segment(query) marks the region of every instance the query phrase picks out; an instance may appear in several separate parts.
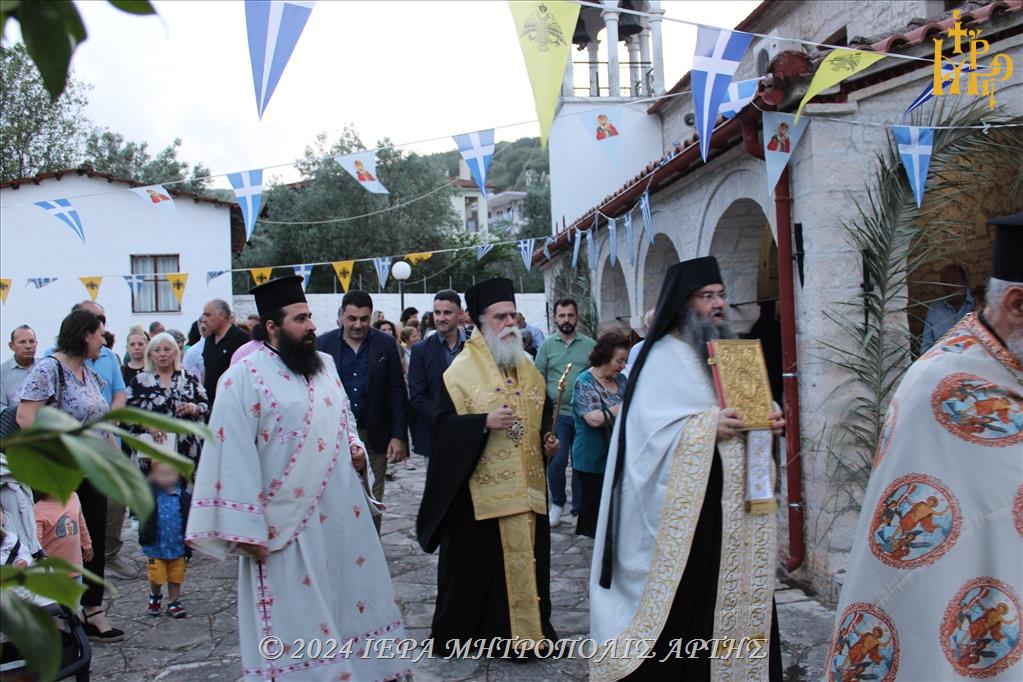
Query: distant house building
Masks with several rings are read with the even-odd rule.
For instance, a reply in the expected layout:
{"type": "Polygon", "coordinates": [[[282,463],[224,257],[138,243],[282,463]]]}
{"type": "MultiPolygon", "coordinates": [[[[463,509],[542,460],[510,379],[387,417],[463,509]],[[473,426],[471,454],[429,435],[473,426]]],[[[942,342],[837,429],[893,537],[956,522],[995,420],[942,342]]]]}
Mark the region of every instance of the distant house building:
{"type": "Polygon", "coordinates": [[[499,232],[512,236],[516,236],[524,222],[524,208],[526,192],[518,191],[506,191],[492,196],[487,204],[487,215],[490,232],[495,233],[499,232]]]}
{"type": "MultiPolygon", "coordinates": [[[[451,200],[454,209],[460,220],[460,228],[467,232],[488,235],[488,209],[487,200],[472,177],[468,167],[464,160],[459,160],[459,175],[455,177],[449,177],[454,190],[451,200]]],[[[488,192],[494,186],[487,183],[488,192]]]]}
{"type": "MultiPolygon", "coordinates": [[[[57,171],[0,183],[0,277],[11,282],[0,320],[0,334],[5,341],[15,327],[28,323],[36,332],[42,348],[53,345],[60,323],[74,304],[90,297],[81,277],[100,277],[96,299],[107,310],[108,328],[116,337],[116,352],[121,355],[129,328],[159,320],[165,327],[186,333],[210,298],[232,299],[230,272],[207,281],[207,272],[231,269],[232,251],[241,250],[246,235],[238,204],[168,189],[168,195],[140,196],[128,190],[142,184],[83,168],[57,171]],[[179,304],[167,274],[188,273],[179,304]],[[134,291],[124,276],[142,275],[140,287],[134,291]],[[30,278],[56,278],[38,289],[30,278]],[[171,209],[155,205],[172,199],[171,209]],[[67,200],[68,206],[57,205],[55,200],[67,200]],[[36,202],[48,202],[49,208],[39,207],[36,202]]],[[[0,358],[7,359],[11,354],[6,343],[0,344],[0,358]]]]}

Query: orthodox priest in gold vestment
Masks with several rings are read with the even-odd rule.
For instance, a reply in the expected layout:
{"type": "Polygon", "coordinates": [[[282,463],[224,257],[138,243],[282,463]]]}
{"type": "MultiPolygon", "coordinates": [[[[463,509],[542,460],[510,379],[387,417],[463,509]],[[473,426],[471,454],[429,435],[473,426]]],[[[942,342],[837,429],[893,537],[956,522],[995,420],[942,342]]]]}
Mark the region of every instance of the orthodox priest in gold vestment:
{"type": "MultiPolygon", "coordinates": [[[[590,679],[599,682],[622,679],[691,682],[738,680],[781,682],[782,673],[776,620],[773,616],[773,590],[776,559],[774,513],[760,514],[747,505],[748,437],[736,408],[720,409],[708,360],[707,342],[735,336],[728,325],[725,287],[715,258],[703,257],[676,264],[666,272],[654,320],[632,372],[613,433],[601,501],[590,581],[591,637],[595,639],[602,654],[589,658],[590,679]]],[[[784,426],[778,408],[769,416],[774,431],[784,426]]]]}
{"type": "Polygon", "coordinates": [[[466,292],[467,309],[477,328],[446,372],[435,403],[434,440],[417,526],[418,542],[427,553],[439,548],[438,593],[431,634],[437,651],[449,651],[455,640],[506,638],[520,642],[521,649],[531,650],[539,639],[557,639],[550,622],[550,531],[547,516],[546,457],[559,447],[551,432],[551,411],[542,377],[524,352],[515,317],[514,289],[511,280],[499,278],[479,283],[466,292]]]}

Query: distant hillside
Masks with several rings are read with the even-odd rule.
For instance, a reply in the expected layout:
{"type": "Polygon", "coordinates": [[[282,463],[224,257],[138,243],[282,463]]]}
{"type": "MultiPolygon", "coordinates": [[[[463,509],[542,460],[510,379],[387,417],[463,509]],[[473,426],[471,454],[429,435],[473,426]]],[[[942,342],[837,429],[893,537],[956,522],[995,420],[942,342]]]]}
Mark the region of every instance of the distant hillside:
{"type": "MultiPolygon", "coordinates": [[[[488,175],[488,183],[493,184],[498,192],[510,190],[526,191],[525,170],[533,170],[538,174],[547,173],[549,167],[547,150],[541,150],[539,138],[521,138],[512,142],[500,142],[496,144],[495,156],[491,164],[488,175]]],[[[455,176],[458,172],[459,153],[455,151],[428,154],[427,158],[439,163],[448,175],[455,176]]]]}

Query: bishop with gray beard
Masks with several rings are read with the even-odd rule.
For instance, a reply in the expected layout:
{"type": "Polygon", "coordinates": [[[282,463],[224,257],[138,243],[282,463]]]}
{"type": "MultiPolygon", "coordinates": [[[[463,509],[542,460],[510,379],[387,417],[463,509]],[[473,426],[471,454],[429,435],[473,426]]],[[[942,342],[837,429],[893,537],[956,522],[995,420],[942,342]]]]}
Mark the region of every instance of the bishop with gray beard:
{"type": "MultiPolygon", "coordinates": [[[[590,657],[589,670],[591,680],[644,679],[654,680],[783,679],[771,588],[751,589],[747,586],[774,584],[774,516],[754,516],[745,509],[746,442],[741,419],[734,409],[720,409],[708,362],[707,341],[736,337],[728,322],[725,287],[715,258],[707,257],[681,262],[667,271],[652,325],[630,375],[628,387],[611,438],[590,577],[590,636],[610,651],[631,653],[590,657]],[[728,656],[698,647],[672,653],[672,642],[712,641],[716,637],[756,643],[755,649],[728,656]],[[628,641],[652,643],[646,650],[628,649],[628,641]]],[[[774,429],[783,427],[780,411],[772,415],[774,429]]]]}

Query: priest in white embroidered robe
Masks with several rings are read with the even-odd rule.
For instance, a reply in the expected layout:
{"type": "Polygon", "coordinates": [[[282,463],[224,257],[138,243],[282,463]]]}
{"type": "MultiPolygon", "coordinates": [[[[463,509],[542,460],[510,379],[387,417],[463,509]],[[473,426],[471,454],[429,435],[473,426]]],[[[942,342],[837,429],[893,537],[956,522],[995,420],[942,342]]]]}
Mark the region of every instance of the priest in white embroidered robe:
{"type": "MultiPolygon", "coordinates": [[[[677,264],[666,273],[654,321],[631,375],[621,412],[613,431],[597,529],[590,580],[590,636],[600,643],[613,640],[615,648],[607,655],[590,658],[590,680],[644,679],[695,682],[707,680],[781,680],[780,652],[772,602],[776,560],[774,514],[754,515],[746,510],[746,460],[744,426],[734,409],[720,410],[707,360],[706,341],[733,336],[727,324],[724,288],[716,260],[707,256],[677,264]],[[736,641],[730,656],[685,648],[688,640],[730,638],[736,641]]],[[[780,410],[771,415],[775,431],[784,426],[780,410]]]]}
{"type": "Polygon", "coordinates": [[[998,220],[994,262],[984,311],[963,319],[909,368],[888,407],[864,500],[836,616],[835,631],[825,670],[827,680],[1023,680],[1021,625],[1023,585],[1023,214],[998,220]]]}
{"type": "Polygon", "coordinates": [[[269,340],[221,376],[209,425],[214,437],[206,443],[199,463],[186,537],[193,548],[216,557],[239,556],[239,633],[245,679],[286,680],[394,680],[407,673],[408,661],[362,657],[369,638],[403,637],[403,628],[387,567],[355,460],[364,468],[365,452],[330,356],[315,351],[315,330],[299,276],[271,281],[252,290],[269,340]],[[259,642],[268,636],[280,639],[261,651],[259,642]]]}

